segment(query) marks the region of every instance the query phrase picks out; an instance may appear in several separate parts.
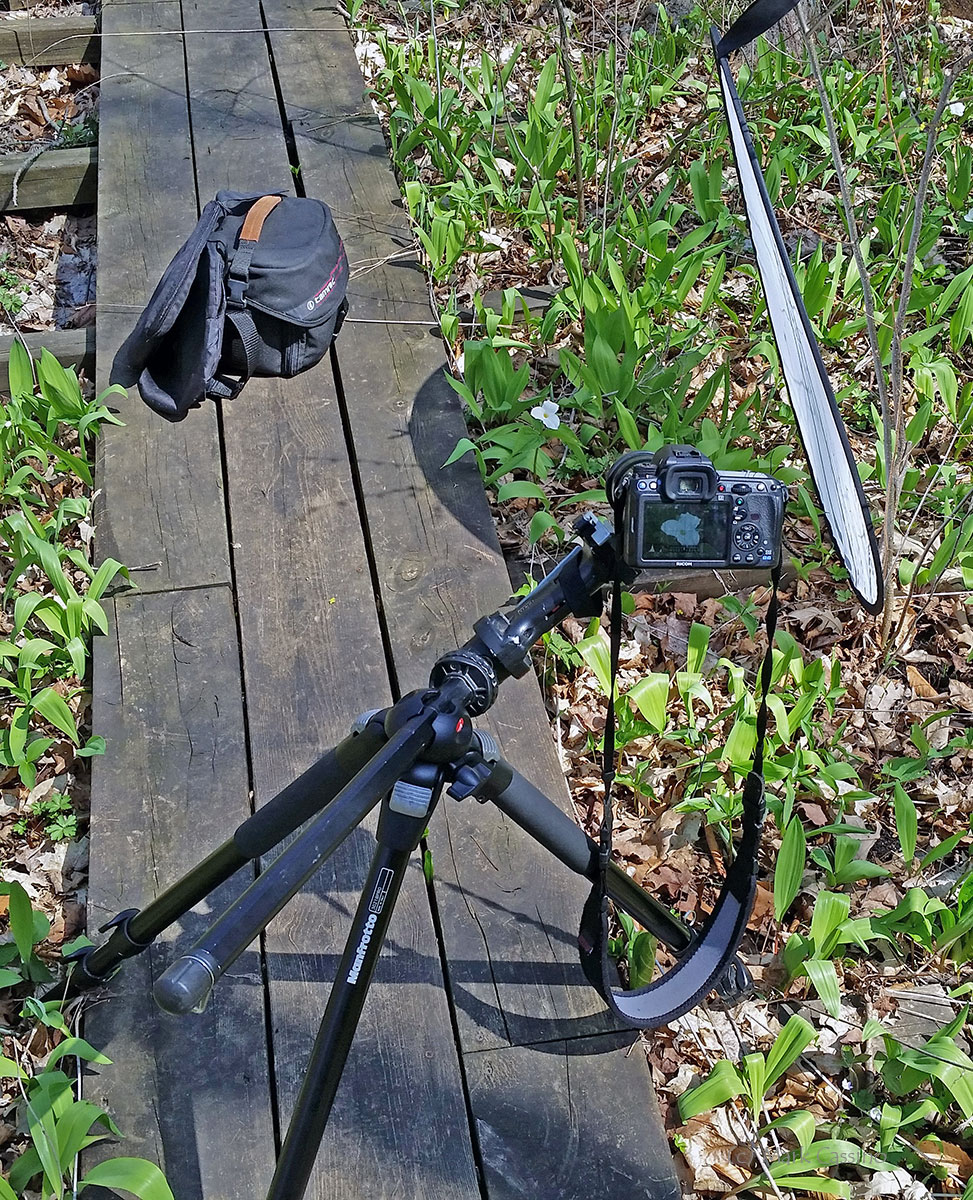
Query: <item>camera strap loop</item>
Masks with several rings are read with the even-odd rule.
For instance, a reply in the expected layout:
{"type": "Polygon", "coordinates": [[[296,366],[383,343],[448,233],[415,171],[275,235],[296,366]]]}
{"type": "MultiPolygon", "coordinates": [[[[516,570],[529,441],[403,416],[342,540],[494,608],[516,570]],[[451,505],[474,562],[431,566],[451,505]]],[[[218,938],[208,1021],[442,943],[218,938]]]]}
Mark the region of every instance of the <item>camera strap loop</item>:
{"type": "MultiPolygon", "coordinates": [[[[772,592],[766,616],[767,646],[759,674],[759,698],[756,722],[756,739],[752,765],[743,786],[742,835],[714,907],[695,938],[676,965],[655,982],[644,988],[626,991],[619,988],[617,972],[608,955],[609,907],[605,878],[610,860],[612,835],[612,787],[615,771],[615,695],[621,635],[622,587],[619,557],[612,588],[610,615],[610,688],[604,740],[604,801],[599,843],[599,876],[585,904],[578,938],[581,961],[585,974],[618,1018],[641,1028],[655,1028],[666,1024],[693,1008],[722,979],[734,956],[750,916],[756,886],[757,858],[764,817],[763,759],[768,710],[767,699],[773,675],[773,645],[779,609],[780,563],[772,571],[772,592]]],[[[616,530],[619,526],[620,512],[616,512],[616,530]]]]}

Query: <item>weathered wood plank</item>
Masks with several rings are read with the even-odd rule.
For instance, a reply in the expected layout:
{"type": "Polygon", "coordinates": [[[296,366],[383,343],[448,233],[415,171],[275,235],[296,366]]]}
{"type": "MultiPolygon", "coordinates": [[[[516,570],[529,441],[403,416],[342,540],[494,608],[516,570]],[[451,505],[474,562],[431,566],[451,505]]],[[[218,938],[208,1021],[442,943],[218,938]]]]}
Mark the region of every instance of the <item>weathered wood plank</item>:
{"type": "Polygon", "coordinates": [[[60,208],[94,203],[97,191],[97,149],[93,146],[74,149],[52,149],[31,160],[30,154],[11,154],[0,157],[0,212],[20,211],[41,208],[60,208]],[[16,181],[18,193],[14,199],[14,186],[16,181]]]}
{"type": "MultiPolygon", "coordinates": [[[[468,462],[441,468],[464,428],[455,398],[444,379],[442,349],[427,327],[408,322],[428,320],[424,279],[409,249],[412,241],[378,126],[362,102],[363,84],[345,38],[326,32],[334,17],[328,10],[314,16],[323,29],[319,37],[271,34],[286,112],[293,123],[305,187],[334,205],[352,265],[352,318],[341,335],[338,352],[380,587],[401,689],[422,685],[437,654],[467,639],[474,618],[501,604],[509,589],[480,480],[468,462]],[[389,324],[355,323],[356,316],[389,324]]],[[[519,1128],[498,1121],[494,1102],[471,1087],[471,1105],[482,1135],[485,1121],[497,1130],[510,1161],[517,1161],[524,1139],[536,1138],[522,1191],[505,1190],[500,1171],[488,1171],[489,1196],[550,1194],[553,1134],[574,1102],[563,1065],[547,1087],[536,1087],[536,1049],[509,1047],[569,1037],[595,1087],[613,1088],[612,1063],[598,1057],[599,1042],[589,1037],[612,1027],[606,1009],[582,976],[575,949],[577,922],[587,888],[492,810],[446,802],[446,822],[436,821],[431,832],[436,885],[453,1000],[468,1072],[476,1073],[482,1050],[494,1048],[509,1072],[503,1100],[518,1111],[519,1128]],[[536,1136],[539,1126],[553,1132],[550,1140],[536,1136]]],[[[677,1191],[643,1062],[636,1090],[618,1115],[611,1149],[598,1142],[604,1121],[597,1101],[572,1110],[576,1137],[595,1147],[602,1196],[630,1196],[631,1180],[612,1170],[610,1156],[623,1142],[652,1195],[673,1196],[677,1191]]],[[[568,803],[536,683],[530,678],[506,686],[490,720],[505,753],[533,783],[568,803]]],[[[297,24],[298,0],[264,0],[270,26],[297,24]]]]}
{"type": "MultiPolygon", "coordinates": [[[[290,381],[254,380],[223,413],[238,606],[242,633],[255,800],[260,804],[346,733],[356,712],[389,703],[389,683],[341,418],[327,363],[290,381]]],[[[308,1193],[313,1200],[421,1196],[430,1200],[475,1200],[477,1188],[458,1062],[423,875],[416,865],[404,886],[308,1193]]],[[[222,188],[290,188],[293,182],[263,36],[228,31],[260,25],[258,4],[209,0],[186,8],[186,23],[225,31],[189,39],[187,57],[201,201],[222,188]],[[245,89],[241,84],[239,63],[247,62],[245,89]]],[[[303,893],[292,901],[267,931],[266,946],[275,1057],[282,1121],[289,1118],[374,843],[364,828],[354,834],[303,893]]]]}
{"type": "Polygon", "coordinates": [[[100,38],[96,35],[97,21],[94,17],[70,16],[37,19],[0,21],[0,61],[42,67],[82,62],[97,63],[100,57],[100,38]]]}
{"type": "MultiPolygon", "coordinates": [[[[48,349],[62,365],[83,368],[90,379],[93,373],[95,354],[95,330],[93,325],[83,329],[71,330],[56,330],[24,334],[24,340],[35,360],[42,347],[48,349]]],[[[9,384],[8,370],[11,346],[16,339],[13,335],[0,336],[0,391],[6,390],[9,384]]]]}
{"type": "MultiPolygon", "coordinates": [[[[360,115],[363,82],[342,34],[303,39],[274,33],[276,59],[288,65],[281,82],[285,105],[294,122],[305,187],[336,205],[351,264],[385,263],[352,279],[352,310],[337,346],[370,518],[371,534],[402,688],[422,686],[437,654],[468,639],[475,617],[499,606],[510,592],[493,525],[475,467],[468,459],[441,469],[465,429],[455,396],[444,379],[441,343],[429,328],[407,324],[429,311],[420,265],[402,247],[411,247],[411,236],[377,121],[360,115]],[[388,505],[390,490],[409,498],[407,504],[388,505]],[[327,79],[327,93],[315,92],[312,82],[327,79]],[[391,324],[355,323],[360,315],[391,324]]],[[[516,978],[494,973],[468,983],[477,1017],[464,1010],[465,980],[454,979],[465,1046],[479,1048],[533,1040],[537,1018],[549,1021],[548,1038],[611,1029],[607,1011],[580,972],[568,918],[579,912],[586,889],[491,809],[447,806],[451,840],[436,844],[437,871],[449,872],[450,886],[441,889],[449,958],[465,961],[481,957],[494,966],[517,954],[516,978]]],[[[507,684],[490,721],[507,756],[536,784],[566,802],[566,793],[534,677],[507,684]]],[[[267,14],[272,25],[297,24],[297,0],[270,0],[267,14]]]]}
{"type": "Polygon", "coordinates": [[[559,1041],[532,1047],[516,1047],[470,1055],[466,1062],[490,1200],[520,1200],[537,1195],[561,1200],[586,1200],[593,1196],[623,1196],[633,1200],[677,1200],[682,1192],[672,1171],[669,1152],[658,1115],[645,1056],[624,1046],[625,1036],[616,1034],[583,1041],[559,1041]],[[652,1119],[644,1124],[644,1138],[634,1141],[630,1136],[633,1106],[649,1104],[652,1119]]]}
{"type": "MultiPolygon", "coordinates": [[[[111,0],[103,9],[105,40],[100,108],[101,163],[98,216],[99,256],[97,346],[98,388],[106,387],[112,360],[165,267],[195,225],[197,210],[181,36],[143,36],[182,29],[178,0],[119,4],[111,0]]],[[[96,510],[97,552],[146,569],[137,578],[143,591],[229,582],[230,575],[216,409],[209,403],[191,420],[173,426],[146,408],[135,391],[118,405],[126,427],[106,429],[99,441],[98,475],[103,492],[96,510]]]]}
{"type": "MultiPolygon", "coordinates": [[[[143,906],[216,847],[250,814],[235,622],[228,588],[118,597],[110,607],[113,635],[95,640],[94,724],[107,741],[107,754],[93,765],[89,923],[92,931],[124,908],[143,906]]],[[[143,1156],[162,1165],[179,1200],[252,1200],[255,1180],[268,1177],[274,1154],[261,976],[257,954],[249,951],[216,990],[204,1014],[181,1020],[158,1012],[150,988],[174,955],[187,949],[248,880],[240,879],[223,886],[202,912],[194,913],[142,955],[129,962],[109,986],[109,1001],[89,1008],[85,1033],[115,1062],[86,1081],[87,1096],[108,1109],[125,1135],[122,1153],[143,1156]]]]}

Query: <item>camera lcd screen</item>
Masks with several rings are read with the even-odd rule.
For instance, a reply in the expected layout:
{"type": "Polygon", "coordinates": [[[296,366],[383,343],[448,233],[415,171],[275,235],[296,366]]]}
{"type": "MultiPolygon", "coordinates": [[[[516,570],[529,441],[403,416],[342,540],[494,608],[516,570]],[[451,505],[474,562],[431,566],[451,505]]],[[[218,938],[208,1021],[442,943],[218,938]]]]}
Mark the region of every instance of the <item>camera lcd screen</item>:
{"type": "Polygon", "coordinates": [[[640,557],[644,563],[678,561],[725,561],[728,545],[728,533],[731,511],[731,505],[720,503],[713,504],[660,502],[642,504],[640,557]]]}

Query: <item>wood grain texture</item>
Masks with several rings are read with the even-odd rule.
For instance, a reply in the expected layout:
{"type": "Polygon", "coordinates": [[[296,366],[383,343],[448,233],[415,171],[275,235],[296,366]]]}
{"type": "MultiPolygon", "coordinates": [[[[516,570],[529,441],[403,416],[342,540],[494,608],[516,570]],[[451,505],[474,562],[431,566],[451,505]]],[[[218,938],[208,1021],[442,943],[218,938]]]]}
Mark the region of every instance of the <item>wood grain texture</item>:
{"type": "MultiPolygon", "coordinates": [[[[42,347],[48,349],[62,365],[83,369],[90,379],[93,375],[95,356],[95,330],[93,325],[83,329],[69,330],[56,330],[25,334],[24,339],[33,357],[38,357],[42,347]]],[[[8,371],[11,347],[16,338],[12,335],[0,336],[0,391],[5,391],[9,384],[8,371]]]]}
{"type": "Polygon", "coordinates": [[[42,208],[60,208],[94,203],[97,191],[97,151],[94,146],[74,149],[52,149],[31,160],[30,154],[9,154],[0,158],[0,212],[18,211],[42,208]],[[17,186],[16,203],[14,199],[14,184],[16,180],[17,186]]]}
{"type": "MultiPolygon", "coordinates": [[[[107,386],[112,360],[171,258],[194,227],[198,215],[190,137],[181,36],[143,36],[181,29],[180,7],[176,0],[120,4],[112,0],[104,6],[102,21],[105,34],[100,107],[99,258],[96,380],[100,390],[107,386]]],[[[123,428],[107,427],[99,439],[97,471],[102,494],[96,507],[96,549],[99,557],[112,556],[142,570],[137,579],[143,591],[226,583],[230,576],[216,411],[210,403],[181,423],[172,425],[146,407],[133,388],[127,399],[112,398],[126,424],[123,428]]]]}
{"type": "MultiPolygon", "coordinates": [[[[143,906],[221,843],[250,814],[236,633],[228,588],[118,597],[109,607],[113,636],[95,639],[94,725],[107,740],[107,754],[93,764],[89,924],[93,930],[123,909],[143,906]]],[[[233,879],[146,952],[126,964],[108,988],[109,1001],[91,1006],[86,1019],[86,1035],[115,1061],[87,1080],[86,1096],[109,1109],[126,1138],[118,1152],[146,1157],[162,1166],[179,1200],[252,1200],[254,1179],[268,1177],[274,1157],[261,975],[257,953],[248,950],[216,990],[204,1014],[180,1019],[159,1012],[150,987],[175,954],[185,951],[250,878],[233,879]]],[[[91,1153],[110,1158],[111,1147],[91,1153]]]]}
{"type": "Polygon", "coordinates": [[[628,1049],[618,1034],[581,1041],[559,1041],[532,1047],[516,1047],[470,1055],[466,1065],[490,1200],[587,1200],[591,1197],[625,1197],[629,1200],[678,1200],[681,1190],[674,1175],[645,1060],[640,1048],[628,1049]],[[633,1108],[649,1106],[641,1117],[642,1137],[633,1138],[633,1108]]]}
{"type": "MultiPolygon", "coordinates": [[[[275,59],[289,65],[280,82],[284,106],[293,124],[305,188],[333,205],[352,265],[351,316],[338,341],[338,355],[395,669],[401,690],[424,685],[436,655],[467,640],[476,617],[500,605],[509,591],[506,576],[479,476],[469,461],[441,467],[465,429],[455,396],[444,379],[442,346],[423,321],[428,320],[427,295],[378,124],[362,105],[361,80],[342,34],[327,33],[332,17],[323,11],[319,38],[272,33],[275,59]],[[327,79],[327,93],[314,92],[315,79],[327,79]],[[389,324],[355,323],[358,316],[389,324]]],[[[436,896],[446,945],[449,978],[491,1200],[501,1196],[578,1196],[555,1175],[559,1135],[593,1146],[587,1181],[599,1184],[586,1194],[629,1198],[632,1173],[614,1169],[620,1144],[637,1164],[648,1196],[673,1197],[677,1192],[644,1061],[635,1055],[637,1076],[625,1075],[633,1089],[616,1115],[611,1146],[599,1142],[601,1090],[612,1090],[617,1061],[602,1056],[597,1036],[612,1028],[612,1019],[581,973],[574,941],[586,887],[492,809],[446,801],[431,830],[436,896]],[[564,1039],[565,1051],[578,1054],[574,1077],[589,1080],[588,1101],[578,1106],[563,1064],[540,1069],[536,1043],[564,1039]],[[476,1084],[477,1073],[491,1054],[504,1065],[507,1079],[501,1095],[476,1084]],[[511,1192],[491,1160],[519,1164],[523,1189],[511,1192]]],[[[488,722],[504,752],[532,782],[562,802],[568,803],[536,681],[532,675],[507,685],[488,722]]],[[[297,23],[297,0],[264,0],[269,23],[277,28],[297,23]]]]}
{"type": "MultiPolygon", "coordinates": [[[[467,641],[475,618],[500,606],[510,589],[476,466],[467,459],[442,469],[458,439],[466,434],[457,399],[444,378],[442,344],[428,327],[393,323],[430,315],[420,264],[400,251],[411,238],[376,119],[357,116],[337,119],[360,108],[361,76],[347,60],[348,38],[334,34],[312,39],[273,34],[276,57],[290,65],[281,85],[286,109],[303,133],[296,139],[306,188],[335,204],[351,264],[380,263],[352,281],[350,318],[338,340],[338,354],[370,520],[370,531],[402,690],[423,685],[438,653],[467,641]],[[328,78],[330,91],[313,112],[311,79],[328,78]],[[391,324],[354,323],[360,314],[387,319],[391,324]]],[[[478,1049],[533,1040],[543,1023],[550,1038],[598,1032],[613,1027],[609,1013],[583,977],[573,943],[585,889],[491,808],[446,805],[448,832],[436,830],[434,852],[449,960],[470,965],[471,978],[453,977],[464,1047],[478,1049]],[[516,971],[500,970],[496,965],[516,959],[516,971]]],[[[568,798],[534,677],[507,684],[489,722],[507,756],[536,784],[566,804],[568,798]]],[[[296,0],[269,0],[268,18],[273,25],[296,23],[296,0]]]]}
{"type": "MultiPolygon", "coordinates": [[[[253,380],[224,412],[227,471],[256,803],[262,803],[346,733],[357,712],[389,703],[389,682],[341,417],[328,364],[290,380],[253,380]]],[[[462,1085],[424,879],[416,866],[406,880],[307,1195],[314,1200],[421,1196],[434,1200],[475,1200],[477,1187],[462,1085]]],[[[374,844],[370,826],[359,829],[268,929],[265,941],[277,1082],[283,1123],[289,1119],[374,844]]],[[[253,190],[293,184],[264,40],[253,35],[221,33],[189,40],[188,59],[193,125],[201,200],[222,186],[253,190]]],[[[228,30],[260,24],[258,5],[216,2],[187,10],[186,21],[228,30]]]]}
{"type": "Polygon", "coordinates": [[[96,36],[97,22],[95,17],[72,16],[0,22],[0,60],[38,67],[85,62],[98,63],[100,56],[100,38],[96,36]]]}

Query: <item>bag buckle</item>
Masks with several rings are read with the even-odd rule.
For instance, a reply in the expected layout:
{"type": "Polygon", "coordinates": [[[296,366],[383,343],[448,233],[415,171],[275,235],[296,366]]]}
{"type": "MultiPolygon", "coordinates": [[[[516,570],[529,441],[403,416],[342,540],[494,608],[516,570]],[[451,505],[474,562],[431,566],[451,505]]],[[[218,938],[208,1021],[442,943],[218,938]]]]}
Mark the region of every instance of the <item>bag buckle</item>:
{"type": "Polygon", "coordinates": [[[246,308],[245,296],[247,285],[249,281],[247,276],[242,277],[234,274],[231,269],[227,279],[228,288],[227,307],[236,310],[246,308]]]}

